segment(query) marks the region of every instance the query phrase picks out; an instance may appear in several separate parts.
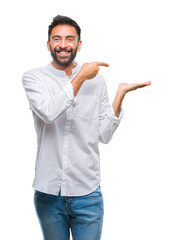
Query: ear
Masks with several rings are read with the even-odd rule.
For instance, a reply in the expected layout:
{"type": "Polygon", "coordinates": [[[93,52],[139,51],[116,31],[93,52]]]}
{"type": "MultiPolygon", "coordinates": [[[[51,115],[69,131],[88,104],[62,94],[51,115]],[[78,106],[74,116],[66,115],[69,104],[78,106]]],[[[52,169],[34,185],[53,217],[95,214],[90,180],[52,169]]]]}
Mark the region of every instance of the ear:
{"type": "Polygon", "coordinates": [[[81,48],[82,42],[81,39],[78,43],[77,53],[78,52],[82,49],[81,48]]]}
{"type": "Polygon", "coordinates": [[[47,48],[49,52],[50,50],[50,43],[51,42],[47,41],[47,48]]]}

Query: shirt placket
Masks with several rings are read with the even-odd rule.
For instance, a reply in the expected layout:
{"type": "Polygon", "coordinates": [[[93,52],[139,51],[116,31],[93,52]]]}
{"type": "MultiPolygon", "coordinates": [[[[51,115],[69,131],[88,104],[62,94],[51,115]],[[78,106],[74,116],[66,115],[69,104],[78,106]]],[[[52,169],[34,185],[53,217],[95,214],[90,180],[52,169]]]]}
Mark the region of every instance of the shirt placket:
{"type": "Polygon", "coordinates": [[[73,108],[71,105],[66,111],[66,121],[64,133],[63,151],[63,159],[62,174],[62,178],[61,191],[62,195],[67,195],[67,189],[68,173],[68,156],[69,144],[70,130],[72,115],[73,108]]]}

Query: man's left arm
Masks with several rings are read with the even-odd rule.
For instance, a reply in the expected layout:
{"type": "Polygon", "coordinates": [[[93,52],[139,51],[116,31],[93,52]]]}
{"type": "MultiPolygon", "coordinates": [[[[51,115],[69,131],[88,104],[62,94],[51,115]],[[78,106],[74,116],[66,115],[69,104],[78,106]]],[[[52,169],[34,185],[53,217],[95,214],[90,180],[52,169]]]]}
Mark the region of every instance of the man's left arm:
{"type": "Polygon", "coordinates": [[[118,117],[116,117],[113,107],[110,103],[107,88],[106,83],[103,77],[101,75],[100,78],[100,90],[99,109],[99,141],[105,144],[107,144],[111,139],[113,135],[113,134],[117,128],[118,127],[123,115],[123,111],[120,105],[120,113],[118,117]]]}
{"type": "Polygon", "coordinates": [[[106,83],[104,79],[103,79],[101,91],[100,102],[99,123],[99,141],[105,144],[107,144],[111,139],[121,120],[123,115],[123,111],[121,106],[124,98],[127,93],[127,92],[135,90],[135,89],[143,87],[148,86],[152,83],[151,82],[139,83],[140,84],[134,83],[133,84],[121,83],[119,86],[114,100],[112,105],[110,105],[109,100],[106,83]]]}
{"type": "Polygon", "coordinates": [[[151,82],[145,82],[143,83],[135,83],[129,84],[125,83],[121,83],[118,88],[113,104],[112,104],[115,114],[116,117],[119,117],[121,109],[121,105],[124,98],[127,93],[131,91],[135,90],[139,88],[145,87],[151,85],[151,82]]]}

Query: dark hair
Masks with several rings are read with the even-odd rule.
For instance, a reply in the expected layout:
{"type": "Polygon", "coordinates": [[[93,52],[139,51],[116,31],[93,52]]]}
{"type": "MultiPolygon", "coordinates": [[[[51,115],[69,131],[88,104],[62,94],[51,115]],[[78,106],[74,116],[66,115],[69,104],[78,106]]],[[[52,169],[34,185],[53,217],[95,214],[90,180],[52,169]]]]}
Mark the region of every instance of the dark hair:
{"type": "Polygon", "coordinates": [[[53,28],[58,25],[69,25],[75,27],[76,31],[78,35],[78,40],[80,40],[81,30],[79,26],[74,20],[70,18],[65,16],[58,15],[54,17],[51,24],[49,25],[48,30],[48,39],[50,42],[50,36],[53,28]]]}

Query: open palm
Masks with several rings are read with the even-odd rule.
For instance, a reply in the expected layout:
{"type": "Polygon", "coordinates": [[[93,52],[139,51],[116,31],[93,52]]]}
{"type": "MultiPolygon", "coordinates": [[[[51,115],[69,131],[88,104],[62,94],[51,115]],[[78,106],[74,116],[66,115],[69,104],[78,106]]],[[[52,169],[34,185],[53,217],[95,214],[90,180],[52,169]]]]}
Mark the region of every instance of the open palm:
{"type": "Polygon", "coordinates": [[[132,84],[125,83],[121,83],[119,86],[119,87],[123,92],[127,93],[127,92],[135,90],[139,88],[145,87],[151,85],[151,82],[147,81],[149,82],[139,83],[130,83],[132,84]]]}

